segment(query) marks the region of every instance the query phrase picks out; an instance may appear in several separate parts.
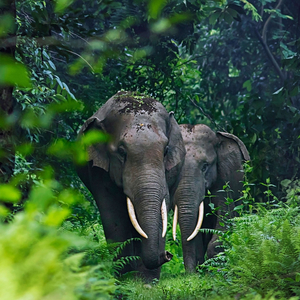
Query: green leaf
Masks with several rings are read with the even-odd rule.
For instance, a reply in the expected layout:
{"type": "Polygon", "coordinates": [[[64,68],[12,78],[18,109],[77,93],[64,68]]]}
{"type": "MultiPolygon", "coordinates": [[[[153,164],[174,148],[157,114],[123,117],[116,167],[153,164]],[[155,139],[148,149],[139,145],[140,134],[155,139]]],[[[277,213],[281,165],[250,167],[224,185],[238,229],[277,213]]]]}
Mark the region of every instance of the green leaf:
{"type": "Polygon", "coordinates": [[[22,64],[18,62],[10,56],[1,54],[0,57],[0,85],[13,86],[18,86],[23,88],[30,87],[31,87],[31,83],[28,74],[26,67],[22,64]]]}
{"type": "Polygon", "coordinates": [[[209,24],[213,25],[217,22],[216,21],[219,17],[221,13],[221,10],[217,9],[219,10],[217,10],[213,13],[211,15],[209,18],[209,24]]]}
{"type": "Polygon", "coordinates": [[[24,143],[16,147],[16,151],[23,155],[24,156],[30,155],[34,150],[34,148],[32,144],[30,143],[24,143]]]}
{"type": "Polygon", "coordinates": [[[71,210],[67,208],[62,208],[50,207],[49,212],[48,210],[46,217],[45,215],[44,224],[45,224],[49,226],[53,226],[55,227],[61,225],[64,220],[71,214],[71,210]]]}
{"type": "Polygon", "coordinates": [[[168,30],[171,26],[172,25],[169,19],[165,18],[161,18],[151,26],[151,31],[158,34],[162,33],[168,30]]]}
{"type": "Polygon", "coordinates": [[[21,198],[22,195],[21,194],[20,190],[15,187],[8,184],[1,184],[0,187],[0,200],[4,201],[5,202],[14,203],[18,202],[21,198]]]}
{"type": "Polygon", "coordinates": [[[281,181],[281,185],[286,188],[292,183],[292,181],[288,179],[285,179],[281,181]]]}
{"type": "Polygon", "coordinates": [[[98,130],[90,130],[80,138],[83,145],[87,146],[98,143],[104,143],[109,141],[109,135],[105,133],[98,130]]]}
{"type": "Polygon", "coordinates": [[[57,13],[63,13],[66,8],[71,5],[74,1],[75,0],[56,0],[55,9],[53,10],[57,13]]]}
{"type": "Polygon", "coordinates": [[[148,3],[148,13],[149,17],[153,19],[157,19],[159,17],[162,10],[165,6],[167,3],[167,1],[163,0],[150,0],[148,3]]]}
{"type": "Polygon", "coordinates": [[[243,210],[244,205],[242,204],[240,205],[239,205],[233,208],[235,209],[232,210],[236,211],[240,211],[243,210]]]}
{"type": "Polygon", "coordinates": [[[252,145],[253,144],[256,142],[257,138],[257,136],[255,132],[251,140],[252,145]]]}
{"type": "Polygon", "coordinates": [[[0,37],[6,36],[9,33],[13,33],[15,27],[14,18],[11,14],[1,14],[0,23],[0,37]]]}
{"type": "Polygon", "coordinates": [[[243,88],[246,88],[249,93],[252,89],[252,85],[251,80],[248,80],[243,83],[243,88]]]}
{"type": "Polygon", "coordinates": [[[226,11],[222,14],[224,20],[229,24],[230,24],[234,21],[233,16],[226,11]]]}

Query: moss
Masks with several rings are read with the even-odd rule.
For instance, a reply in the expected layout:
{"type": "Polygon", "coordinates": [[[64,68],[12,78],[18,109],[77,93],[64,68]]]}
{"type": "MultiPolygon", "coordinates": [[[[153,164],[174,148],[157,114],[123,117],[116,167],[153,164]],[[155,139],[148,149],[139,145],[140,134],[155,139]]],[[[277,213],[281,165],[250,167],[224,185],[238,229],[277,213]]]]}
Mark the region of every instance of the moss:
{"type": "Polygon", "coordinates": [[[158,102],[154,99],[146,95],[142,94],[138,92],[131,92],[121,91],[114,95],[114,99],[116,102],[120,102],[124,103],[124,106],[119,110],[119,114],[136,113],[144,114],[146,113],[150,114],[157,111],[157,107],[156,106],[158,102]]]}

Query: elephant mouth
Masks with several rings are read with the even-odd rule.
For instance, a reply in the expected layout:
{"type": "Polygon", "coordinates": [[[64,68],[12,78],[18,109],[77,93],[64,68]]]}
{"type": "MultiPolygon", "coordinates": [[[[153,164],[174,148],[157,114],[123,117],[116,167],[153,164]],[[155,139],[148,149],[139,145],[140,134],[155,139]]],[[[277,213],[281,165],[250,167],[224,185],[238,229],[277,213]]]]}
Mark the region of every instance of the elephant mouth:
{"type": "MultiPolygon", "coordinates": [[[[199,231],[203,222],[204,212],[204,202],[202,201],[199,206],[198,218],[197,223],[194,230],[191,235],[187,238],[187,241],[190,241],[195,238],[199,231]]],[[[178,207],[179,206],[175,205],[173,221],[173,226],[172,230],[173,236],[173,240],[176,240],[176,229],[178,221],[178,207]]]]}
{"type": "Polygon", "coordinates": [[[173,255],[173,253],[172,255],[169,251],[165,251],[161,256],[161,258],[162,264],[163,264],[170,261],[172,259],[173,255]]]}
{"type": "MultiPolygon", "coordinates": [[[[127,197],[127,206],[129,217],[133,226],[138,233],[143,237],[148,240],[148,236],[143,230],[139,224],[135,213],[134,207],[129,197],[127,197]]],[[[164,199],[161,206],[162,226],[163,224],[162,234],[162,238],[164,238],[166,234],[167,228],[167,210],[166,203],[165,199],[164,199]]]]}

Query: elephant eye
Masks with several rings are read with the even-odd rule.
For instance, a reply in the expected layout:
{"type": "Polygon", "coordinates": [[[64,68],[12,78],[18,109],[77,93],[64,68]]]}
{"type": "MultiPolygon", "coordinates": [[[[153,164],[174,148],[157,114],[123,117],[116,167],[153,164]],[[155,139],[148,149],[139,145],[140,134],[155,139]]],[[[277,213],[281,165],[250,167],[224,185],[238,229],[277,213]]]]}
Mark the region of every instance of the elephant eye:
{"type": "Polygon", "coordinates": [[[209,163],[204,163],[201,170],[202,170],[203,173],[207,171],[209,165],[207,164],[209,163]]]}
{"type": "Polygon", "coordinates": [[[166,146],[164,152],[164,156],[166,156],[169,150],[169,148],[170,147],[166,146]]]}
{"type": "Polygon", "coordinates": [[[118,154],[123,158],[127,157],[126,156],[126,151],[123,146],[119,146],[118,149],[118,154]]]}

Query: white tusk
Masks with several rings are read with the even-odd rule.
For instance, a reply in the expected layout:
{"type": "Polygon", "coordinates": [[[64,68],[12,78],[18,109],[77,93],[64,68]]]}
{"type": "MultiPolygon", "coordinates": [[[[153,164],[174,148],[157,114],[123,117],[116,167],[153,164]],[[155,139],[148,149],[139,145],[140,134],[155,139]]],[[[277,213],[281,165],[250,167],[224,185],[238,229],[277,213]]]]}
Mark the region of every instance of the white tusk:
{"type": "Polygon", "coordinates": [[[198,233],[201,227],[203,221],[204,211],[204,206],[203,201],[202,201],[199,207],[199,214],[197,223],[195,229],[191,235],[187,238],[187,241],[189,241],[193,239],[198,233]]]}
{"type": "Polygon", "coordinates": [[[148,237],[144,231],[143,231],[138,222],[135,214],[134,207],[129,197],[127,197],[127,205],[129,216],[133,226],[139,234],[143,237],[147,239],[148,237]]]}
{"type": "Polygon", "coordinates": [[[176,204],[175,206],[174,212],[173,223],[173,229],[172,227],[173,238],[174,242],[176,239],[176,230],[178,219],[178,208],[176,204]]]}
{"type": "Polygon", "coordinates": [[[166,234],[167,230],[167,209],[165,199],[164,199],[162,203],[161,209],[162,221],[163,228],[162,231],[162,238],[164,238],[166,234]]]}

